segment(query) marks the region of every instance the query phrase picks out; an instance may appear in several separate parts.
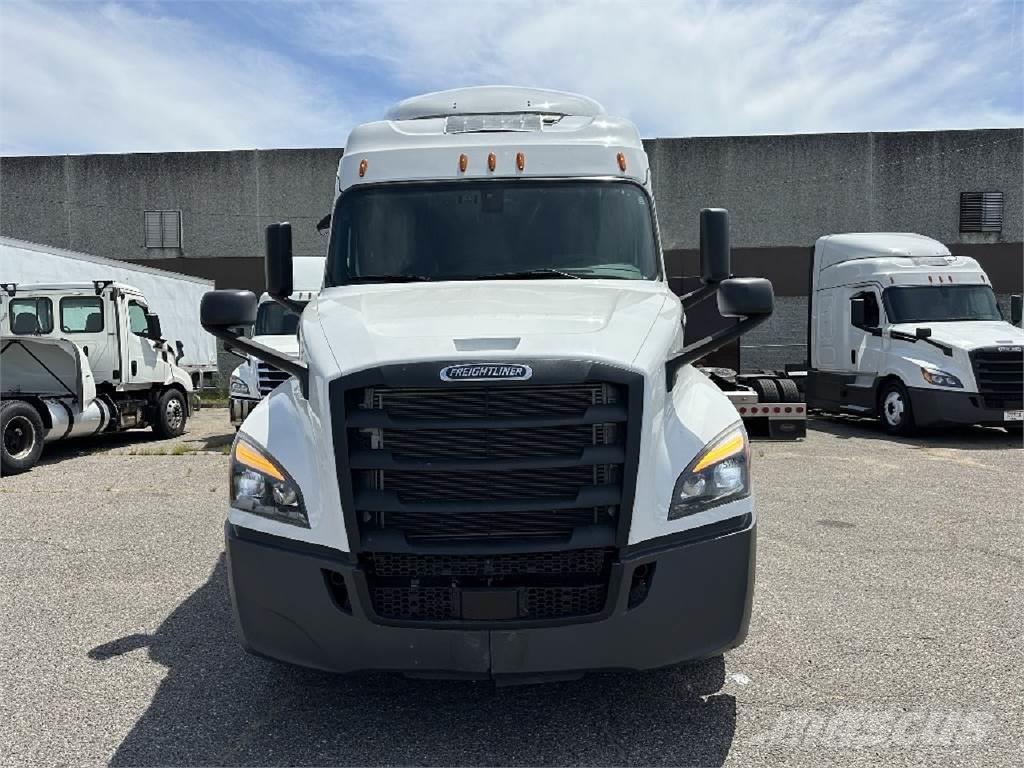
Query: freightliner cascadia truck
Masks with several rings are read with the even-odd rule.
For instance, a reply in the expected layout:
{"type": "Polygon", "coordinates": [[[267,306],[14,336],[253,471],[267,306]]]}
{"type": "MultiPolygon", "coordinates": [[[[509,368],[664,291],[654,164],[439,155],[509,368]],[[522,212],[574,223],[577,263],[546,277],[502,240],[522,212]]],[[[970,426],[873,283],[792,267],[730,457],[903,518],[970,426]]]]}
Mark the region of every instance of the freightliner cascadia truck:
{"type": "Polygon", "coordinates": [[[762,322],[774,309],[769,281],[730,276],[727,211],[700,211],[702,287],[679,299],[667,284],[647,158],[635,127],[584,96],[535,89],[483,87],[430,94],[400,102],[383,119],[353,129],[339,166],[322,289],[303,307],[294,306],[290,225],[267,227],[267,292],[283,304],[301,310],[298,356],[283,355],[232,330],[255,322],[258,299],[247,291],[214,291],[203,297],[202,325],[238,349],[292,374],[248,413],[231,448],[226,550],[230,593],[244,646],[260,656],[331,671],[389,669],[416,676],[489,677],[504,683],[575,676],[588,670],[653,668],[712,657],[740,644],[748,632],[754,577],[756,521],[747,436],[738,412],[723,392],[692,364],[762,322]],[[685,346],[685,308],[714,295],[721,315],[739,321],[685,346]]]}

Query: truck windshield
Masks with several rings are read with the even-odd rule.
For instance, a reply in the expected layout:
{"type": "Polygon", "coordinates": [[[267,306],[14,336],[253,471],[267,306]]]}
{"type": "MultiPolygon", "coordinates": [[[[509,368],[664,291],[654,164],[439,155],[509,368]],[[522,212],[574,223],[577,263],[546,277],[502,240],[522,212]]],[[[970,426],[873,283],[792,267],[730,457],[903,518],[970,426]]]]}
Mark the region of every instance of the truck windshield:
{"type": "Polygon", "coordinates": [[[275,301],[270,301],[260,305],[257,312],[254,335],[258,336],[271,335],[294,335],[297,331],[299,315],[283,306],[275,301]]]}
{"type": "Polygon", "coordinates": [[[420,280],[587,278],[654,280],[661,272],[650,204],[644,191],[634,184],[614,181],[540,181],[508,179],[488,181],[384,185],[351,189],[339,198],[334,214],[326,280],[327,286],[363,282],[390,282],[420,280]]]}
{"type": "Polygon", "coordinates": [[[887,314],[892,323],[986,320],[998,320],[1002,319],[993,290],[985,285],[932,285],[918,286],[891,287],[882,292],[887,314]]]}

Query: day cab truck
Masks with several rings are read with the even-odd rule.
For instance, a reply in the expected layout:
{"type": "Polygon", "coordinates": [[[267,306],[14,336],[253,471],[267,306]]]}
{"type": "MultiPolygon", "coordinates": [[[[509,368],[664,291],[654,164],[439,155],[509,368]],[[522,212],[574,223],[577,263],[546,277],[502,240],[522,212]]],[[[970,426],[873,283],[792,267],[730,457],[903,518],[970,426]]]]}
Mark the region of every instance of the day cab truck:
{"type": "MultiPolygon", "coordinates": [[[[290,306],[283,305],[265,293],[260,297],[251,339],[289,357],[297,357],[299,350],[297,334],[300,308],[311,299],[322,283],[325,259],[321,256],[293,258],[294,290],[289,298],[290,306]]],[[[229,416],[231,424],[237,429],[259,401],[291,375],[251,354],[244,354],[231,350],[244,360],[229,376],[229,416]]]]}
{"type": "Polygon", "coordinates": [[[1021,297],[1012,297],[1011,323],[1004,320],[988,277],[975,259],[952,255],[944,245],[928,237],[910,233],[855,233],[828,235],[817,240],[813,254],[808,344],[810,363],[805,386],[808,408],[877,418],[888,432],[908,435],[916,428],[958,424],[1000,426],[1019,434],[1024,420],[1024,332],[1020,327],[1021,297]]]}
{"type": "Polygon", "coordinates": [[[0,289],[0,431],[2,435],[2,475],[26,472],[39,460],[45,442],[151,426],[157,437],[168,438],[182,434],[194,406],[192,376],[180,366],[181,346],[164,338],[159,317],[150,308],[146,296],[136,288],[107,280],[88,283],[1,284],[0,289]]]}
{"type": "MultiPolygon", "coordinates": [[[[301,310],[298,358],[288,357],[231,330],[256,320],[257,297],[242,291],[213,291],[202,299],[202,323],[211,333],[293,375],[260,402],[242,423],[231,452],[226,547],[230,593],[243,644],[258,655],[331,671],[389,669],[420,676],[489,677],[505,682],[572,676],[600,668],[648,669],[714,656],[740,644],[747,634],[754,578],[756,521],[746,432],[729,398],[691,364],[765,320],[774,308],[770,282],[729,276],[728,212],[709,208],[700,213],[703,297],[715,292],[720,313],[740,321],[686,347],[683,342],[686,303],[668,289],[646,155],[635,127],[582,96],[534,89],[483,87],[429,94],[397,104],[383,120],[358,126],[350,134],[338,171],[323,287],[301,310]]],[[[288,306],[293,289],[290,225],[267,228],[267,292],[288,306]]]]}

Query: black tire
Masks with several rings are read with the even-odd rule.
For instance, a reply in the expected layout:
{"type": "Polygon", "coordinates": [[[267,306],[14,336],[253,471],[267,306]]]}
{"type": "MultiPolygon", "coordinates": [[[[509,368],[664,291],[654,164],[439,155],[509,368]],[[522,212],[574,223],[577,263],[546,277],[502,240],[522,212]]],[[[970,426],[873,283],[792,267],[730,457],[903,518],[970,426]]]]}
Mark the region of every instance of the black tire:
{"type": "Polygon", "coordinates": [[[802,402],[802,398],[796,382],[791,379],[777,379],[776,382],[781,393],[782,402],[787,403],[795,403],[802,402]]]}
{"type": "Polygon", "coordinates": [[[757,395],[760,403],[776,403],[780,402],[780,392],[775,380],[768,378],[757,378],[749,382],[757,395]]]}
{"type": "Polygon", "coordinates": [[[916,427],[910,395],[902,383],[894,379],[889,379],[883,383],[879,390],[878,401],[878,418],[883,428],[891,434],[904,436],[914,434],[916,427]]]}
{"type": "Polygon", "coordinates": [[[0,434],[2,434],[2,453],[0,457],[0,474],[11,475],[27,471],[37,463],[42,452],[45,433],[41,416],[31,404],[17,399],[0,403],[0,434]]]}
{"type": "Polygon", "coordinates": [[[153,432],[158,438],[165,439],[176,437],[184,433],[188,413],[185,395],[177,389],[167,389],[158,400],[152,426],[153,432]]]}

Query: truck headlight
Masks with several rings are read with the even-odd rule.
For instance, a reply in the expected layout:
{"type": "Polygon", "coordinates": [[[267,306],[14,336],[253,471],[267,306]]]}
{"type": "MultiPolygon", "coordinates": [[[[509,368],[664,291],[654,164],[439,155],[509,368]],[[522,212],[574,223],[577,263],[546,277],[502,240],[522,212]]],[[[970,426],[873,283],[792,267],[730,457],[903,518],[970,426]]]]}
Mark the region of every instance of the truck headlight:
{"type": "Polygon", "coordinates": [[[250,390],[247,384],[240,378],[234,375],[230,376],[229,388],[230,394],[246,395],[250,394],[250,390]]]}
{"type": "Polygon", "coordinates": [[[749,450],[746,431],[739,423],[731,426],[708,444],[677,479],[668,515],[670,520],[699,512],[749,495],[749,450]]]}
{"type": "Polygon", "coordinates": [[[921,367],[921,373],[926,382],[933,385],[956,388],[962,388],[963,384],[959,378],[948,372],[936,369],[932,369],[921,367]]]}
{"type": "Polygon", "coordinates": [[[230,472],[231,484],[230,493],[231,505],[235,508],[295,525],[308,528],[309,524],[301,495],[295,482],[275,461],[264,452],[242,439],[237,439],[232,447],[230,472]]]}

